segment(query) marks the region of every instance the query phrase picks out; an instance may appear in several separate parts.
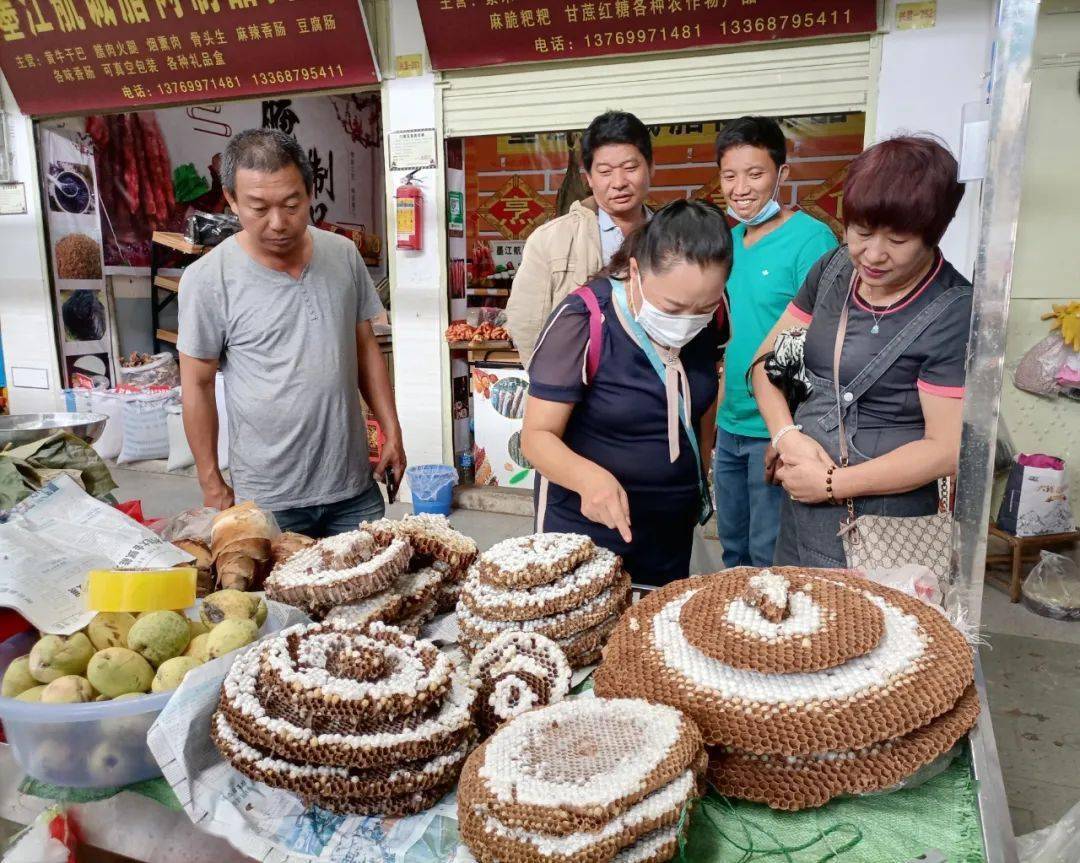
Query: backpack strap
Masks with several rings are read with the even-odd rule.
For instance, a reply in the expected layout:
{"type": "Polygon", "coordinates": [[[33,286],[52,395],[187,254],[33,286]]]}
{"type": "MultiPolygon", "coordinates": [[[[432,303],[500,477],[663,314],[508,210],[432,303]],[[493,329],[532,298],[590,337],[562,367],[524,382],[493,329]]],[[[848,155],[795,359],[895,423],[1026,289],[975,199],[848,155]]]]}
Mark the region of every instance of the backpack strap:
{"type": "Polygon", "coordinates": [[[601,355],[603,331],[602,327],[603,317],[596,295],[589,286],[585,285],[573,291],[572,294],[581,298],[589,313],[589,341],[587,345],[586,366],[586,383],[591,383],[599,368],[601,355]]]}
{"type": "MultiPolygon", "coordinates": [[[[589,313],[589,341],[587,346],[586,367],[586,383],[590,384],[598,371],[601,357],[603,333],[602,326],[604,317],[595,294],[589,286],[585,285],[571,292],[571,294],[580,297],[584,303],[589,313]]],[[[723,300],[716,310],[715,319],[718,331],[722,333],[724,324],[729,317],[727,296],[725,291],[723,300]]]]}

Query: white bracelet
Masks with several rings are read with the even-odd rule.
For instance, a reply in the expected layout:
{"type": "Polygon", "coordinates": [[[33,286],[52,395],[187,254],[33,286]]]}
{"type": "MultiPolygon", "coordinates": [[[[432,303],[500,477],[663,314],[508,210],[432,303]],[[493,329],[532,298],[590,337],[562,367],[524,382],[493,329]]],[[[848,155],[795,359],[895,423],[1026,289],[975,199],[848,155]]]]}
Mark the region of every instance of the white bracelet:
{"type": "Polygon", "coordinates": [[[777,448],[779,442],[784,435],[792,431],[802,431],[802,424],[788,424],[779,430],[772,440],[772,447],[777,448]]]}

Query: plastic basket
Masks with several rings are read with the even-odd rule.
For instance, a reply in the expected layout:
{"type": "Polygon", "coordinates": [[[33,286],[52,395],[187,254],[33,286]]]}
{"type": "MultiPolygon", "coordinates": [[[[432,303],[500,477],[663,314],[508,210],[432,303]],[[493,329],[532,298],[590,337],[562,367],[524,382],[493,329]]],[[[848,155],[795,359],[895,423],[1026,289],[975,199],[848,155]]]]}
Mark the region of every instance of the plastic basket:
{"type": "MultiPolygon", "coordinates": [[[[146,744],[147,732],[173,693],[166,691],[126,700],[67,704],[45,704],[19,701],[13,698],[0,697],[0,717],[16,763],[32,777],[48,784],[76,788],[117,787],[160,776],[161,769],[146,744]]],[[[13,659],[28,654],[37,638],[30,632],[23,632],[0,642],[0,677],[13,659]]],[[[260,631],[260,636],[281,630],[290,610],[286,607],[269,603],[269,614],[260,631]]],[[[224,672],[236,656],[229,654],[212,662],[220,662],[224,672]]]]}
{"type": "Polygon", "coordinates": [[[406,469],[406,476],[412,495],[414,513],[433,513],[447,515],[451,512],[453,489],[457,480],[457,471],[452,467],[440,464],[430,464],[410,467],[406,469]]]}

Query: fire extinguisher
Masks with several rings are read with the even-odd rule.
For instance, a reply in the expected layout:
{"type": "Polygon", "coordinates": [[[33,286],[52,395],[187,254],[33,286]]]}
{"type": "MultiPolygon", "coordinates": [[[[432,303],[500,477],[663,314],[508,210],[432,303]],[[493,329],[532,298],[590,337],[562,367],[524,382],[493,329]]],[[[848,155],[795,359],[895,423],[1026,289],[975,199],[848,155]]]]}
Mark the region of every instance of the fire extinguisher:
{"type": "Polygon", "coordinates": [[[397,250],[422,250],[423,220],[423,194],[418,184],[414,185],[413,180],[419,168],[406,175],[403,184],[397,188],[395,195],[396,205],[397,237],[397,250]]]}

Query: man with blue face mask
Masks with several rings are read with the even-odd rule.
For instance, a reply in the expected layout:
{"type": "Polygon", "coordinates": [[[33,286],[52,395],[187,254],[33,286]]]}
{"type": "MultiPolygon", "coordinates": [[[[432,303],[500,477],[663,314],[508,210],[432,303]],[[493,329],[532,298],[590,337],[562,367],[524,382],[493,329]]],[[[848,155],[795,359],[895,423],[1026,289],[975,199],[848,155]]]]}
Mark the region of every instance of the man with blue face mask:
{"type": "Polygon", "coordinates": [[[713,479],[717,508],[717,523],[725,567],[771,565],[784,490],[765,481],[764,458],[771,440],[747,381],[747,373],[760,344],[796,294],[813,263],[838,245],[830,228],[805,213],[781,206],[778,199],[781,186],[787,177],[786,140],[777,121],[764,117],[743,117],[724,125],[716,141],[716,151],[728,215],[740,223],[733,229],[734,263],[728,286],[731,313],[732,335],[725,358],[713,460],[713,479]]]}

